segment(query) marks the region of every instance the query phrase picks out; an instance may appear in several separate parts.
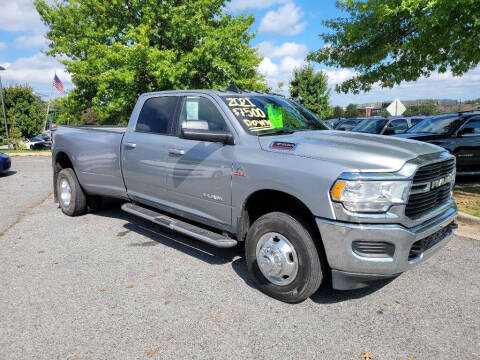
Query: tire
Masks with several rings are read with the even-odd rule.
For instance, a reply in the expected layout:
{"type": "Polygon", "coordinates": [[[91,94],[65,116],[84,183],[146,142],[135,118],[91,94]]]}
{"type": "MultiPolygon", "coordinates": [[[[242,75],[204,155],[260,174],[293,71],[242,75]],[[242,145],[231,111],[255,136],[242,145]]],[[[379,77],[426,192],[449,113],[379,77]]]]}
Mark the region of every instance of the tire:
{"type": "Polygon", "coordinates": [[[75,173],[72,168],[67,168],[60,171],[57,177],[57,193],[59,202],[63,213],[69,216],[77,216],[82,214],[86,212],[87,206],[87,199],[85,194],[79,183],[75,173]],[[65,183],[67,183],[70,189],[70,198],[62,197],[62,187],[64,187],[64,193],[68,193],[65,183]]]}
{"type": "MultiPolygon", "coordinates": [[[[255,221],[248,232],[245,246],[247,266],[250,275],[261,291],[274,298],[287,303],[297,303],[303,301],[317,291],[323,281],[323,273],[320,258],[314,240],[315,234],[298,218],[292,214],[280,212],[273,212],[262,216],[255,221]],[[265,271],[266,267],[273,263],[271,258],[262,253],[262,249],[275,248],[277,246],[288,249],[293,248],[293,251],[287,251],[283,262],[282,269],[292,269],[292,264],[297,263],[297,271],[292,270],[279,278],[265,274],[260,267],[265,271]],[[260,266],[256,255],[263,256],[259,259],[264,261],[260,266]],[[273,246],[262,246],[264,242],[273,246]],[[272,237],[273,232],[279,235],[272,237]]],[[[279,250],[276,254],[283,253],[279,250]]]]}

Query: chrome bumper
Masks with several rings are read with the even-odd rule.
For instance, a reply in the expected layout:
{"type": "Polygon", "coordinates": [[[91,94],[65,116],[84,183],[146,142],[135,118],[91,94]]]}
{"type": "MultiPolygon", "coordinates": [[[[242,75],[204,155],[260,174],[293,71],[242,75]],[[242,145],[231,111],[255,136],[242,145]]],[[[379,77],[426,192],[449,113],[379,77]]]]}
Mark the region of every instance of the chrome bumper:
{"type": "Polygon", "coordinates": [[[323,242],[328,262],[331,268],[338,271],[348,273],[376,275],[396,275],[405,271],[430,257],[448,242],[453,235],[453,225],[458,211],[454,203],[451,207],[436,217],[410,228],[395,224],[362,224],[346,223],[318,218],[316,220],[323,242]],[[373,257],[361,256],[354,252],[352,246],[354,241],[386,242],[396,246],[392,257],[373,257]],[[449,230],[444,238],[418,255],[415,259],[409,260],[410,251],[414,243],[433,234],[450,225],[449,230]]]}

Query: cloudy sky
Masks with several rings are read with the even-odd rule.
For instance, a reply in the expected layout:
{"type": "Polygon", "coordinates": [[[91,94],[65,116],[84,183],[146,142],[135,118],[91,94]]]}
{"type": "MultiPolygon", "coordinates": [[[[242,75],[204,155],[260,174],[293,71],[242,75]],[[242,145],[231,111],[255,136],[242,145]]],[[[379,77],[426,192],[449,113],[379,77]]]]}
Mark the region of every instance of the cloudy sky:
{"type": "MultiPolygon", "coordinates": [[[[228,7],[234,14],[245,12],[253,13],[256,19],[253,29],[258,34],[253,43],[264,58],[259,69],[266,77],[270,86],[276,90],[279,82],[288,82],[294,68],[302,66],[306,53],[324,46],[318,34],[325,30],[321,24],[322,20],[332,18],[341,15],[335,7],[333,0],[232,0],[228,7]]],[[[40,95],[48,96],[52,79],[55,72],[60,76],[67,90],[73,86],[69,75],[63,70],[63,66],[54,59],[43,54],[42,50],[47,49],[44,35],[46,31],[30,0],[0,0],[1,17],[0,24],[0,64],[9,69],[1,73],[2,79],[6,84],[21,83],[29,83],[40,95]]],[[[371,92],[357,95],[332,93],[332,104],[345,106],[349,103],[360,103],[391,100],[397,97],[406,100],[420,98],[450,98],[464,100],[480,97],[480,66],[459,78],[452,77],[451,73],[435,74],[430,78],[403,84],[393,89],[374,88],[371,92]]],[[[348,69],[324,69],[329,74],[329,81],[332,86],[350,77],[353,73],[348,69]]]]}

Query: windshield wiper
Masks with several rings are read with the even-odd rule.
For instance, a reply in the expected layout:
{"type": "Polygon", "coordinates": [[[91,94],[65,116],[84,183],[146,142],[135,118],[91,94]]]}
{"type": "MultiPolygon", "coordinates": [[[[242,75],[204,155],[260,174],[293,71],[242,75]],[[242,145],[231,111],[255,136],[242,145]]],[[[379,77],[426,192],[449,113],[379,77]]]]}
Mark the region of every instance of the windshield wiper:
{"type": "Polygon", "coordinates": [[[259,133],[256,135],[261,136],[265,136],[283,134],[290,134],[295,133],[295,130],[287,129],[277,129],[277,130],[265,132],[259,133]]]}

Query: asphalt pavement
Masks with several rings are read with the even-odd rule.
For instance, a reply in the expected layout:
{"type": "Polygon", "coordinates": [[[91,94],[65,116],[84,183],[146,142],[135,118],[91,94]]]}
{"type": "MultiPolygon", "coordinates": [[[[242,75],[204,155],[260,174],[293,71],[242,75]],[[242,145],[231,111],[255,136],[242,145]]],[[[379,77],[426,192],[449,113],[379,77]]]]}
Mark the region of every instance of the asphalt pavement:
{"type": "Polygon", "coordinates": [[[51,172],[49,158],[14,158],[11,174],[0,178],[0,359],[329,359],[358,359],[366,353],[376,359],[480,359],[480,273],[478,269],[480,241],[456,236],[436,257],[393,280],[368,289],[344,292],[324,288],[303,303],[292,305],[281,303],[260,293],[248,277],[242,248],[218,249],[161,229],[152,224],[124,213],[117,207],[75,218],[64,216],[51,197],[51,172]]]}

